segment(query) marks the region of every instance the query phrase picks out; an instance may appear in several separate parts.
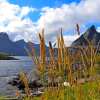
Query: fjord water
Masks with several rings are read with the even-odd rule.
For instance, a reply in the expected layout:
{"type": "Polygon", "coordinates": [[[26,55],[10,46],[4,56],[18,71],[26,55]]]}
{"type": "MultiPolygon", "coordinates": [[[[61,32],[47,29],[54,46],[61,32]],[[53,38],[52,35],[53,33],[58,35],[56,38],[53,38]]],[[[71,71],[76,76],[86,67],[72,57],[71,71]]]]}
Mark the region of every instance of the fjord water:
{"type": "Polygon", "coordinates": [[[20,57],[16,56],[15,58],[20,59],[18,60],[0,60],[0,95],[14,95],[16,90],[15,88],[7,84],[12,78],[17,76],[19,72],[23,71],[28,73],[29,72],[33,69],[34,69],[34,65],[31,58],[26,56],[22,56],[20,57]]]}

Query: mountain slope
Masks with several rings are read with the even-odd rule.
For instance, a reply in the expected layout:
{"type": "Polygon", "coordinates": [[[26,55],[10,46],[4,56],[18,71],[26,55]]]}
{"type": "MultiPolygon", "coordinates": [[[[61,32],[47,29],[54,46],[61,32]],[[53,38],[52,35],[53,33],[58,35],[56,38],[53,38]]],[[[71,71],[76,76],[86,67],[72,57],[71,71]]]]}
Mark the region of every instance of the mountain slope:
{"type": "MultiPolygon", "coordinates": [[[[2,52],[6,53],[10,55],[22,56],[26,56],[27,54],[26,50],[25,49],[25,48],[29,48],[29,44],[23,40],[21,40],[14,42],[10,40],[7,34],[8,33],[1,32],[0,35],[0,52],[2,52]]],[[[33,42],[33,45],[35,48],[37,52],[38,55],[39,53],[39,44],[34,44],[33,42]]]]}
{"type": "Polygon", "coordinates": [[[87,31],[83,34],[76,40],[73,42],[71,46],[84,46],[88,44],[87,40],[94,43],[93,44],[93,45],[97,45],[100,40],[100,33],[96,31],[96,29],[94,25],[91,26],[91,27],[87,29],[87,31]]]}

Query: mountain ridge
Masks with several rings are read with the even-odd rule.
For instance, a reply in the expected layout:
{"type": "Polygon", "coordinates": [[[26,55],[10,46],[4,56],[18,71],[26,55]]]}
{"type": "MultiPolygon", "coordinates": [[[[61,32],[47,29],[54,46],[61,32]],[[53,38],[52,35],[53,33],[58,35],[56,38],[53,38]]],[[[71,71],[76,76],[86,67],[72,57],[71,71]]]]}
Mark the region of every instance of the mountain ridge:
{"type": "Polygon", "coordinates": [[[82,46],[86,45],[84,46],[88,45],[88,42],[86,41],[89,41],[93,43],[93,45],[98,45],[98,43],[100,40],[100,32],[97,32],[96,28],[93,24],[91,27],[87,29],[85,33],[84,33],[70,45],[73,46],[82,46]]]}
{"type": "MultiPolygon", "coordinates": [[[[7,33],[5,32],[0,32],[0,52],[2,52],[6,53],[10,55],[21,56],[27,56],[28,55],[25,49],[26,48],[30,49],[29,48],[29,43],[24,41],[22,38],[22,40],[14,41],[10,40],[10,39],[7,33]]],[[[36,48],[36,52],[38,50],[39,52],[39,44],[32,43],[34,44],[32,45],[36,48]]],[[[37,54],[38,54],[38,53],[37,52],[37,54]]]]}

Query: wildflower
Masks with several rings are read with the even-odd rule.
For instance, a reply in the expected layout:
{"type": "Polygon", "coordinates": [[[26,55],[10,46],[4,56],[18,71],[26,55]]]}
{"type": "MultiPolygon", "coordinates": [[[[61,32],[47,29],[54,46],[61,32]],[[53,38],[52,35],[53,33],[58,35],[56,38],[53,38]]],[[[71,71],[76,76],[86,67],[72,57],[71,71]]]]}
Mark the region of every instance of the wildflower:
{"type": "Polygon", "coordinates": [[[16,97],[19,97],[20,95],[19,91],[17,89],[16,91],[16,97]]]}
{"type": "Polygon", "coordinates": [[[70,87],[70,83],[68,82],[64,82],[63,84],[66,88],[67,86],[70,87]]]}

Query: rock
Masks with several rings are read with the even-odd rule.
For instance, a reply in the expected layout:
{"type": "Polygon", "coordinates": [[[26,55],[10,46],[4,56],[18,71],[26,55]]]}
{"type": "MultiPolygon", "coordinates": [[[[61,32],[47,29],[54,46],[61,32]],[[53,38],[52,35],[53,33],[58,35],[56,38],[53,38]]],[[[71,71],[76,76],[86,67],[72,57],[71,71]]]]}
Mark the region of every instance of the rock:
{"type": "Polygon", "coordinates": [[[38,90],[38,91],[32,93],[31,95],[34,96],[39,96],[45,92],[43,92],[38,90]]]}
{"type": "Polygon", "coordinates": [[[7,83],[13,86],[17,86],[15,85],[19,84],[19,80],[20,82],[19,77],[18,75],[16,78],[14,78],[7,83]]]}
{"type": "Polygon", "coordinates": [[[29,85],[30,88],[39,88],[44,86],[39,82],[36,80],[35,80],[29,83],[29,85]]]}
{"type": "MultiPolygon", "coordinates": [[[[20,90],[24,90],[25,86],[23,82],[20,80],[20,76],[19,75],[15,78],[14,78],[10,81],[7,83],[13,86],[15,86],[20,90]]],[[[44,86],[38,81],[40,80],[33,80],[35,81],[30,81],[29,83],[29,87],[32,91],[34,88],[40,88],[44,86]]]]}

